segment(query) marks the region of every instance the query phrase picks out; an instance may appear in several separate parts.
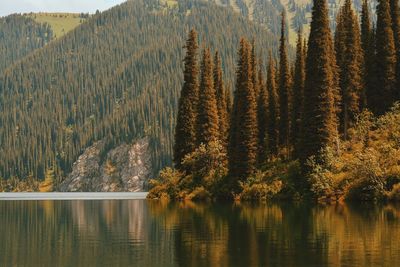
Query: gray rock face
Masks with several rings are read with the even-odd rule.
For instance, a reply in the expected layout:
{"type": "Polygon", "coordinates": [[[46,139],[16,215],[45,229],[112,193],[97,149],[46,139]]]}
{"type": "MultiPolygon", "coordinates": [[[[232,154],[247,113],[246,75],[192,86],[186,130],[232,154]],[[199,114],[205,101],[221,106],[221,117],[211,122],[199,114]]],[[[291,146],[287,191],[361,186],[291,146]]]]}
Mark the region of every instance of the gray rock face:
{"type": "Polygon", "coordinates": [[[144,186],[146,182],[151,174],[151,163],[150,154],[148,150],[149,142],[147,138],[143,138],[130,145],[123,144],[105,153],[105,141],[100,141],[96,142],[83,153],[73,165],[72,171],[68,176],[61,184],[59,189],[63,192],[139,192],[144,190],[144,186]]]}

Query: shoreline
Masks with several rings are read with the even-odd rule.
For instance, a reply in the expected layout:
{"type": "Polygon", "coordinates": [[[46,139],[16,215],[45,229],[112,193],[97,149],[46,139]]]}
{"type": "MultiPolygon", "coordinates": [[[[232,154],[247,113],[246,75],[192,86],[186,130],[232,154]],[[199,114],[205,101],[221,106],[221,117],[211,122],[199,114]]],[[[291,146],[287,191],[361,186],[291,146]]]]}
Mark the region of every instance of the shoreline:
{"type": "Polygon", "coordinates": [[[0,193],[0,201],[21,200],[142,200],[146,199],[148,192],[55,192],[47,193],[33,192],[21,193],[15,192],[17,193],[0,193]]]}

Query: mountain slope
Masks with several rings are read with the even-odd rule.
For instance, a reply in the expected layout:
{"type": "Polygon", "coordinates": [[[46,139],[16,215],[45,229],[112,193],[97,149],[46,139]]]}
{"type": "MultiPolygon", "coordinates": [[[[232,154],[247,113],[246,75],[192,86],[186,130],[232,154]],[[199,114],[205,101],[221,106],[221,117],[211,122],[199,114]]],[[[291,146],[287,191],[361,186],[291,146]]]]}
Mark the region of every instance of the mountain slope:
{"type": "Polygon", "coordinates": [[[42,47],[52,40],[53,36],[53,32],[51,28],[48,24],[38,23],[30,18],[19,15],[12,15],[0,18],[0,72],[13,63],[18,60],[21,59],[33,51],[42,47]]]}
{"type": "MultiPolygon", "coordinates": [[[[301,26],[306,33],[305,37],[308,35],[311,12],[313,4],[313,0],[197,0],[200,1],[210,1],[222,6],[231,8],[236,12],[253,21],[268,28],[273,34],[279,34],[280,30],[280,21],[276,19],[281,14],[282,10],[286,11],[289,28],[288,29],[289,42],[294,46],[296,41],[297,31],[301,26]]],[[[336,15],[339,8],[344,2],[340,0],[329,0],[329,12],[332,29],[334,29],[336,24],[336,15]]],[[[356,10],[361,11],[362,0],[355,0],[353,3],[356,10]]],[[[368,2],[373,12],[377,4],[377,0],[372,0],[368,2]]]]}
{"type": "Polygon", "coordinates": [[[189,29],[193,27],[199,31],[200,37],[221,53],[228,84],[233,82],[237,45],[241,36],[252,38],[257,36],[257,47],[264,50],[277,47],[277,38],[262,27],[257,26],[232,11],[211,4],[180,0],[173,8],[160,5],[158,0],[138,0],[127,2],[101,14],[97,14],[68,34],[37,51],[4,72],[0,77],[0,153],[2,157],[0,164],[0,176],[9,177],[14,175],[22,177],[29,175],[42,178],[47,169],[54,169],[57,175],[65,175],[79,155],[96,140],[106,139],[109,147],[146,135],[150,137],[150,146],[155,171],[166,164],[171,164],[172,142],[176,108],[182,81],[183,44],[189,29]]]}

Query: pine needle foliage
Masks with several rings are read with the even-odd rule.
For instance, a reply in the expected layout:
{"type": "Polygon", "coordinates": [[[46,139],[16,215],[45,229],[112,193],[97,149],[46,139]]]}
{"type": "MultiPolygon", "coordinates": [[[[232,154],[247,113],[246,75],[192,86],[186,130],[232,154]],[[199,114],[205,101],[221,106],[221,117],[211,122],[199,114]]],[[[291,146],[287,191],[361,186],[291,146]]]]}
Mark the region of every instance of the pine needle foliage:
{"type": "Polygon", "coordinates": [[[203,57],[201,67],[201,74],[200,85],[199,100],[197,108],[197,146],[201,144],[206,144],[212,141],[215,141],[219,139],[221,135],[220,132],[220,127],[218,111],[217,104],[217,97],[216,92],[214,86],[213,67],[212,60],[209,48],[203,50],[203,57]]]}
{"type": "Polygon", "coordinates": [[[303,165],[310,156],[317,155],[321,148],[326,146],[335,144],[338,140],[338,130],[337,109],[338,91],[337,84],[335,80],[336,68],[336,63],[334,50],[331,33],[329,25],[328,10],[326,0],[314,0],[314,4],[312,12],[312,17],[306,64],[306,77],[304,95],[304,115],[302,125],[301,153],[300,158],[303,165]]]}
{"type": "Polygon", "coordinates": [[[347,132],[354,122],[361,109],[361,105],[363,93],[362,66],[363,57],[362,52],[358,19],[352,7],[350,0],[346,0],[344,6],[340,9],[337,20],[337,26],[335,36],[335,48],[338,67],[341,98],[340,129],[345,139],[347,139],[347,132]]]}
{"type": "Polygon", "coordinates": [[[234,104],[232,113],[228,152],[229,166],[229,177],[231,190],[235,192],[239,189],[239,181],[244,180],[255,171],[257,154],[257,139],[258,135],[257,122],[257,106],[253,87],[251,55],[251,46],[247,40],[242,39],[240,43],[236,82],[236,86],[234,104]]]}
{"type": "Polygon", "coordinates": [[[196,140],[196,129],[199,91],[198,74],[199,73],[197,56],[198,50],[197,32],[195,30],[191,30],[185,46],[187,52],[184,60],[185,64],[184,71],[184,81],[178,106],[178,110],[177,121],[175,130],[174,159],[175,166],[180,169],[183,158],[188,154],[194,151],[197,145],[196,140]]]}

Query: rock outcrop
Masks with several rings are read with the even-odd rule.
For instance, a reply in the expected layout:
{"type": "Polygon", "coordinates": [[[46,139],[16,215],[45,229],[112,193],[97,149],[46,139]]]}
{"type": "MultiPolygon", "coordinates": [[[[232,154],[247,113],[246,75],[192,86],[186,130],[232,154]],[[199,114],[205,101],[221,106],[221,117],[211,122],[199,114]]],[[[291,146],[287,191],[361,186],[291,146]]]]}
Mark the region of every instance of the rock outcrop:
{"type": "Polygon", "coordinates": [[[143,191],[146,183],[151,173],[151,163],[150,154],[148,150],[149,141],[146,137],[131,144],[123,144],[108,151],[106,149],[106,141],[98,141],[84,151],[84,152],[73,165],[72,171],[60,185],[59,190],[63,192],[136,192],[143,191]]]}

